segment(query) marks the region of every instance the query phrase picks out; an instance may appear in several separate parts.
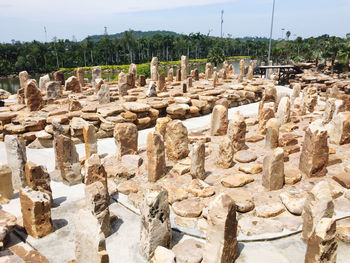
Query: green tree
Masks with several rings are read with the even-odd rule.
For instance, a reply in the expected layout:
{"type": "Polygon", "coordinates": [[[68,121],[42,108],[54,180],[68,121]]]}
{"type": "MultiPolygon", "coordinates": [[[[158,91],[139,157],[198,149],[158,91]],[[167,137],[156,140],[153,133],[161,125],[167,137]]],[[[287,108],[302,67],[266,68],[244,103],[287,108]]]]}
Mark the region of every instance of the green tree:
{"type": "Polygon", "coordinates": [[[208,56],[207,60],[210,62],[214,63],[215,67],[216,66],[220,63],[222,63],[225,59],[225,55],[223,49],[218,46],[214,46],[213,48],[209,50],[208,56]]]}

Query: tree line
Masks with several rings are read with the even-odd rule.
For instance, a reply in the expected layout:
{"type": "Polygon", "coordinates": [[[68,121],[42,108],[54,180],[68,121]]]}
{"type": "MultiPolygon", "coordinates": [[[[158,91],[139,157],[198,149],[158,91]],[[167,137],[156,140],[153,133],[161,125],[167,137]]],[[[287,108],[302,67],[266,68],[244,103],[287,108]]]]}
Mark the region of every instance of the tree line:
{"type": "MultiPolygon", "coordinates": [[[[266,61],[268,48],[268,38],[220,38],[198,33],[192,33],[188,35],[180,34],[173,34],[161,32],[150,35],[145,34],[141,36],[135,35],[131,29],[121,34],[110,36],[106,34],[98,38],[88,37],[80,42],[54,38],[51,42],[44,43],[39,41],[25,42],[16,41],[0,44],[0,75],[4,76],[17,73],[23,70],[33,73],[51,72],[61,68],[73,68],[83,66],[106,65],[119,65],[133,63],[143,63],[151,61],[152,57],[157,56],[160,61],[170,61],[179,60],[182,55],[186,55],[190,59],[198,59],[237,56],[249,56],[254,59],[266,61]]],[[[349,70],[350,50],[350,34],[343,38],[326,35],[303,39],[299,36],[294,40],[289,40],[290,32],[288,31],[285,39],[276,40],[272,41],[271,59],[277,63],[288,63],[292,60],[297,62],[302,61],[313,61],[317,63],[326,60],[330,61],[334,68],[341,71],[349,70]]]]}

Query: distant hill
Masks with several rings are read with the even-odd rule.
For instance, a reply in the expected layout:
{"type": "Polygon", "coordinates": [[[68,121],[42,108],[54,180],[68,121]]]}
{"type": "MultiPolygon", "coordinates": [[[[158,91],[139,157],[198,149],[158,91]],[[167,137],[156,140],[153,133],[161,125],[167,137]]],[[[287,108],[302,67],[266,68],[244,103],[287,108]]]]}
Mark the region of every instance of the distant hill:
{"type": "MultiPolygon", "coordinates": [[[[157,34],[165,35],[169,35],[178,36],[179,34],[175,32],[171,31],[159,30],[155,31],[133,31],[133,35],[137,38],[143,37],[145,36],[150,37],[157,34]]],[[[120,38],[123,36],[124,32],[120,32],[120,33],[113,34],[109,34],[109,37],[113,39],[116,38],[120,38]]],[[[103,38],[104,35],[102,34],[100,35],[93,35],[89,37],[94,41],[97,41],[103,38]]],[[[83,42],[85,40],[84,38],[83,42]]]]}

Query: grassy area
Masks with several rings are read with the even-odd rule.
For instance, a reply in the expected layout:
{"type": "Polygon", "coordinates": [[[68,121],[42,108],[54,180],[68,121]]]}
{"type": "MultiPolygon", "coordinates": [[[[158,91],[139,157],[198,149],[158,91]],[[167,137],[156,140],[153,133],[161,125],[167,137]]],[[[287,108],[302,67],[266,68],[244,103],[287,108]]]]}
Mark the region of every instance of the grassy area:
{"type": "MultiPolygon", "coordinates": [[[[150,62],[146,63],[138,64],[136,64],[137,72],[140,75],[145,75],[148,79],[150,76],[150,62]]],[[[129,64],[125,65],[102,65],[100,66],[102,70],[106,70],[121,71],[127,73],[129,69],[129,64]]],[[[179,61],[163,61],[159,62],[160,66],[160,72],[163,72],[162,66],[176,66],[181,65],[181,60],[177,60],[179,61]]],[[[206,63],[208,59],[191,59],[187,61],[189,62],[187,63],[206,63]]],[[[233,57],[227,57],[226,60],[241,59],[245,59],[250,57],[248,56],[235,56],[233,57]]],[[[64,72],[71,72],[76,70],[76,68],[59,68],[64,72]]],[[[94,67],[95,66],[90,66],[88,67],[82,67],[84,71],[88,71],[93,69],[94,67]]],[[[118,79],[117,77],[112,80],[117,81],[118,79]]]]}

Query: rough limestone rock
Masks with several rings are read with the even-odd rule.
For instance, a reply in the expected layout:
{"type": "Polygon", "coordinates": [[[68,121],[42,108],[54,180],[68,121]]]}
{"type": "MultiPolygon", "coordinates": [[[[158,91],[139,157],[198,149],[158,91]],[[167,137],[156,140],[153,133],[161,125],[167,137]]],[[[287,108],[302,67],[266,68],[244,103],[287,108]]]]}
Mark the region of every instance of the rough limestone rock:
{"type": "Polygon", "coordinates": [[[198,241],[194,239],[187,239],[177,244],[172,249],[176,257],[176,262],[179,263],[199,263],[202,261],[204,246],[206,245],[202,242],[198,241]]]}
{"type": "Polygon", "coordinates": [[[16,136],[12,135],[6,135],[4,141],[5,141],[7,158],[7,162],[12,171],[12,180],[13,186],[15,190],[19,190],[21,187],[25,187],[26,185],[25,170],[25,164],[27,160],[26,154],[26,150],[24,142],[18,139],[16,136]]]}
{"type": "Polygon", "coordinates": [[[151,63],[150,67],[151,75],[151,80],[154,81],[158,81],[158,59],[157,57],[153,57],[151,63]]]}
{"type": "Polygon", "coordinates": [[[173,251],[164,247],[160,246],[158,246],[155,251],[154,254],[154,255],[151,260],[150,263],[175,263],[175,255],[173,251]]]}
{"type": "Polygon", "coordinates": [[[350,112],[339,112],[334,118],[334,119],[331,124],[332,126],[330,133],[329,132],[330,138],[330,142],[339,145],[347,144],[350,143],[350,112]]]}
{"type": "Polygon", "coordinates": [[[155,251],[158,246],[169,247],[171,243],[172,237],[172,233],[170,219],[170,210],[168,200],[168,192],[162,189],[154,190],[147,189],[145,195],[144,200],[141,205],[140,209],[141,215],[140,245],[140,253],[145,259],[150,260],[153,256],[155,251]]]}
{"type": "Polygon", "coordinates": [[[252,175],[241,173],[237,173],[239,174],[229,175],[225,177],[221,180],[222,185],[228,188],[232,188],[239,187],[243,186],[254,181],[254,179],[252,175]]]}
{"type": "Polygon", "coordinates": [[[226,107],[222,105],[216,105],[213,109],[212,115],[211,118],[211,135],[213,136],[217,136],[226,135],[228,126],[228,111],[226,107]]]}
{"type": "Polygon", "coordinates": [[[89,185],[98,181],[102,183],[104,187],[108,190],[107,183],[107,174],[104,167],[101,163],[101,161],[98,155],[99,154],[92,154],[85,162],[84,164],[85,168],[85,185],[89,185]]]}
{"type": "Polygon", "coordinates": [[[123,155],[130,154],[137,154],[138,150],[138,133],[136,125],[132,123],[117,123],[115,126],[114,131],[114,135],[115,143],[117,147],[117,158],[121,158],[123,155]]]}
{"type": "Polygon", "coordinates": [[[0,251],[3,250],[3,249],[10,239],[10,235],[11,233],[14,229],[16,225],[17,221],[16,217],[9,213],[1,209],[0,210],[0,251]]]}
{"type": "Polygon", "coordinates": [[[327,181],[321,181],[313,187],[313,188],[309,193],[307,198],[305,202],[304,209],[302,213],[303,225],[302,238],[307,241],[312,235],[321,219],[324,218],[332,218],[334,211],[334,205],[330,189],[327,181]]]}
{"type": "Polygon", "coordinates": [[[147,163],[148,181],[151,182],[155,182],[159,179],[164,176],[166,172],[165,151],[164,141],[163,137],[159,132],[155,131],[149,133],[147,137],[147,150],[146,148],[147,156],[147,163]]]}
{"type": "Polygon", "coordinates": [[[166,133],[165,132],[166,151],[167,155],[170,160],[175,161],[182,159],[188,156],[189,151],[188,144],[188,133],[187,129],[180,120],[173,120],[167,124],[166,133]]]}
{"type": "Polygon", "coordinates": [[[307,248],[305,256],[305,263],[323,262],[336,263],[338,244],[336,238],[336,223],[334,219],[328,218],[324,218],[319,221],[316,227],[315,231],[312,235],[307,242],[307,248]]]}
{"type": "Polygon", "coordinates": [[[186,80],[187,79],[188,67],[188,61],[186,56],[181,56],[181,76],[182,80],[186,80]]]}
{"type": "Polygon", "coordinates": [[[289,97],[285,96],[286,97],[281,98],[280,103],[279,101],[278,108],[276,114],[276,119],[277,117],[279,121],[281,125],[282,125],[289,122],[290,120],[290,101],[289,97]]]}
{"type": "Polygon", "coordinates": [[[26,104],[29,111],[38,111],[42,108],[44,103],[43,100],[41,92],[37,87],[36,82],[35,80],[28,80],[26,83],[25,89],[24,92],[26,100],[26,104]]]}
{"type": "Polygon", "coordinates": [[[52,191],[50,185],[51,180],[48,172],[47,171],[46,167],[34,164],[33,162],[27,162],[25,166],[25,171],[27,186],[36,191],[40,191],[46,193],[50,198],[51,203],[53,202],[52,193],[52,191]]]}
{"type": "Polygon", "coordinates": [[[181,69],[177,69],[176,72],[176,81],[179,82],[181,81],[181,69]]]}
{"type": "Polygon", "coordinates": [[[156,121],[156,123],[155,130],[159,132],[164,138],[165,136],[165,134],[167,125],[172,119],[168,117],[161,117],[163,118],[158,118],[156,121]]]}
{"type": "Polygon", "coordinates": [[[280,121],[276,118],[271,118],[266,124],[266,128],[265,147],[268,149],[273,149],[278,147],[279,145],[279,135],[280,121]]]}
{"type": "Polygon", "coordinates": [[[27,71],[21,71],[19,74],[20,87],[21,89],[25,89],[26,86],[26,82],[30,79],[29,75],[27,71]]]}
{"type": "Polygon", "coordinates": [[[80,67],[76,69],[76,76],[79,82],[81,87],[84,87],[84,72],[82,68],[80,67]]]}
{"type": "Polygon", "coordinates": [[[193,178],[204,179],[205,179],[205,145],[203,142],[199,141],[193,145],[191,157],[191,163],[190,174],[191,174],[193,178]]]}
{"type": "Polygon", "coordinates": [[[46,85],[49,81],[50,83],[50,78],[48,74],[45,75],[41,77],[40,76],[39,83],[39,88],[40,90],[44,90],[46,89],[46,85]]]}
{"type": "Polygon", "coordinates": [[[91,82],[93,86],[94,90],[95,88],[95,80],[97,79],[101,79],[102,77],[102,71],[100,66],[95,66],[97,67],[93,67],[92,72],[92,78],[91,82]]]}
{"type": "Polygon", "coordinates": [[[105,104],[110,103],[110,92],[108,84],[102,84],[100,88],[97,93],[98,100],[99,104],[105,104]]]}
{"type": "Polygon", "coordinates": [[[97,138],[96,131],[95,127],[91,124],[86,123],[83,127],[83,134],[85,145],[85,152],[86,158],[89,158],[92,154],[96,154],[98,151],[97,142],[97,138]]]}
{"type": "Polygon", "coordinates": [[[203,257],[203,262],[210,263],[219,262],[223,263],[234,262],[238,255],[237,228],[236,209],[235,204],[229,196],[225,194],[220,194],[209,204],[208,211],[208,218],[207,220],[208,224],[206,232],[206,242],[203,257]]]}
{"type": "Polygon", "coordinates": [[[242,150],[237,152],[236,152],[235,156],[235,160],[241,163],[247,163],[255,161],[257,159],[257,155],[253,152],[248,150],[242,150]]]}
{"type": "Polygon", "coordinates": [[[227,134],[229,138],[230,138],[233,145],[234,150],[237,151],[241,150],[245,148],[245,146],[246,124],[243,116],[239,111],[234,113],[229,123],[227,134]]]}
{"type": "Polygon", "coordinates": [[[40,238],[45,236],[53,232],[53,228],[51,218],[51,203],[50,196],[43,192],[33,190],[29,187],[25,187],[20,190],[20,199],[22,215],[24,228],[29,235],[35,238],[40,238]]]}
{"type": "Polygon", "coordinates": [[[64,85],[65,81],[64,79],[64,75],[63,71],[59,70],[53,73],[54,80],[58,82],[62,85],[64,85]]]}
{"type": "Polygon", "coordinates": [[[158,88],[159,92],[164,92],[166,91],[166,87],[165,72],[163,72],[159,75],[158,84],[158,88]]]}
{"type": "Polygon", "coordinates": [[[296,188],[292,188],[287,191],[280,194],[280,198],[282,202],[285,206],[287,210],[291,213],[295,215],[301,215],[303,210],[306,199],[306,197],[304,193],[296,188]]]}
{"type": "Polygon", "coordinates": [[[274,112],[275,103],[272,102],[264,103],[261,101],[259,104],[259,108],[260,110],[260,105],[263,105],[259,114],[258,119],[258,132],[261,134],[265,134],[266,132],[266,124],[268,121],[270,119],[275,117],[275,110],[274,112]]]}
{"type": "Polygon", "coordinates": [[[56,159],[58,162],[58,167],[61,176],[64,183],[70,185],[80,184],[82,180],[81,175],[81,165],[79,161],[79,156],[77,152],[73,141],[68,137],[61,134],[56,137],[56,159]]]}
{"type": "Polygon", "coordinates": [[[219,151],[217,160],[216,165],[222,168],[229,169],[233,164],[234,151],[231,139],[227,136],[225,136],[220,140],[219,145],[219,151]]]}
{"type": "Polygon", "coordinates": [[[157,90],[156,92],[157,84],[156,86],[155,82],[151,81],[149,84],[149,85],[146,91],[146,96],[149,97],[157,97],[157,90]]]}
{"type": "Polygon", "coordinates": [[[65,83],[65,90],[67,91],[71,91],[75,93],[77,93],[81,92],[81,86],[79,81],[77,77],[73,76],[72,76],[68,78],[65,83]]]}
{"type": "Polygon", "coordinates": [[[61,82],[55,81],[51,81],[46,84],[46,96],[49,103],[51,103],[58,99],[60,99],[62,96],[62,87],[60,83],[61,82]]]}
{"type": "Polygon", "coordinates": [[[328,135],[327,131],[320,122],[316,121],[309,125],[305,132],[304,141],[301,154],[300,156],[299,167],[300,170],[303,175],[309,177],[320,177],[326,175],[326,169],[328,162],[329,151],[328,142],[328,135]]]}
{"type": "Polygon", "coordinates": [[[263,164],[263,170],[262,185],[270,191],[273,190],[277,190],[282,188],[284,183],[284,152],[283,148],[276,148],[265,156],[263,164]]]}
{"type": "Polygon", "coordinates": [[[9,166],[5,165],[0,163],[0,204],[5,204],[9,202],[13,197],[13,193],[14,191],[12,183],[12,172],[9,166]]]}

